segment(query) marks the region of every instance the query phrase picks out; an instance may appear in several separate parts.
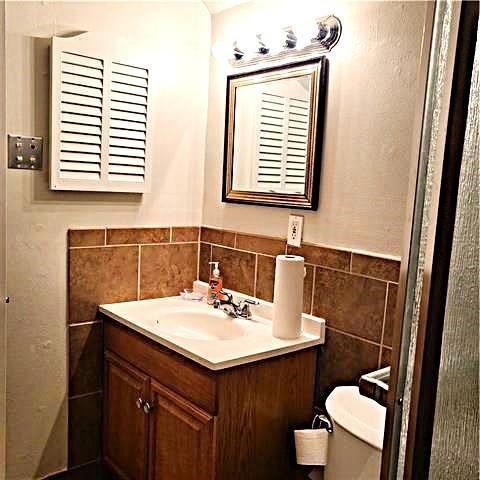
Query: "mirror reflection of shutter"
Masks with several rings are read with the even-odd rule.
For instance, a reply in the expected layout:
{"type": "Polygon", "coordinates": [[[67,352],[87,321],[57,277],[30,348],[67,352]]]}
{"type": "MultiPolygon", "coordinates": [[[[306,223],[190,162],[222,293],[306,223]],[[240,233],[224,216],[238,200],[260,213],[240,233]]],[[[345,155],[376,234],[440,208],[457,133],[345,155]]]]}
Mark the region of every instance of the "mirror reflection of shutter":
{"type": "Polygon", "coordinates": [[[71,53],[61,52],[60,134],[60,155],[58,167],[60,179],[85,180],[100,180],[101,170],[101,147],[103,92],[103,60],[71,53]]]}
{"type": "Polygon", "coordinates": [[[110,181],[129,182],[145,182],[145,158],[147,114],[148,70],[113,62],[112,69],[110,104],[109,155],[108,173],[110,181]]]}
{"type": "Polygon", "coordinates": [[[308,138],[309,108],[309,101],[300,99],[290,98],[288,104],[288,115],[287,148],[285,167],[286,171],[284,188],[290,191],[298,191],[303,193],[306,173],[307,146],[308,138]]]}
{"type": "Polygon", "coordinates": [[[126,54],[126,49],[119,43],[87,33],[76,37],[66,38],[53,37],[51,49],[51,103],[50,138],[50,189],[55,190],[64,190],[142,193],[149,190],[150,180],[150,163],[147,158],[149,125],[147,119],[149,70],[146,65],[136,65],[136,50],[126,54]]]}
{"type": "Polygon", "coordinates": [[[277,190],[281,188],[282,182],[285,118],[286,109],[285,100],[283,96],[262,92],[261,97],[260,122],[260,132],[258,142],[258,158],[257,187],[264,189],[277,190]]]}

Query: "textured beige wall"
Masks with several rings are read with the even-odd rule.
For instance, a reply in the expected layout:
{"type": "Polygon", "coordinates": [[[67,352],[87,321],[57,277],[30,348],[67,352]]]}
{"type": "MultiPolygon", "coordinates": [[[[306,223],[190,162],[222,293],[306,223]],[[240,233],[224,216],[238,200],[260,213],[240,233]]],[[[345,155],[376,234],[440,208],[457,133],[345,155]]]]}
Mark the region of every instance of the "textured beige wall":
{"type": "MultiPolygon", "coordinates": [[[[297,2],[279,0],[247,3],[212,16],[212,43],[220,42],[229,46],[234,38],[296,23],[304,24],[309,19],[333,13],[342,20],[343,30],[340,42],[329,55],[330,69],[320,189],[320,204],[317,212],[305,212],[304,240],[322,244],[366,250],[382,254],[397,255],[401,253],[402,232],[413,136],[412,126],[415,110],[422,106],[415,104],[424,19],[425,4],[421,2],[347,2],[343,1],[297,2]]],[[[284,209],[226,204],[221,203],[221,173],[223,158],[223,143],[226,75],[232,71],[227,62],[212,55],[211,60],[203,220],[204,224],[250,232],[285,236],[290,210],[284,209]]]]}
{"type": "Polygon", "coordinates": [[[8,174],[8,280],[10,297],[8,331],[7,423],[7,476],[8,480],[37,478],[66,467],[66,402],[67,374],[66,335],[66,229],[73,225],[176,225],[200,223],[204,157],[210,40],[210,17],[202,2],[118,2],[113,4],[97,2],[6,2],[7,56],[8,132],[46,136],[48,131],[49,77],[48,42],[44,39],[55,33],[76,30],[104,32],[112,38],[120,37],[139,49],[143,56],[148,51],[156,64],[158,81],[150,88],[152,107],[150,119],[154,122],[151,158],[153,162],[152,193],[143,195],[66,193],[48,191],[47,172],[26,172],[10,170],[8,174]]]}

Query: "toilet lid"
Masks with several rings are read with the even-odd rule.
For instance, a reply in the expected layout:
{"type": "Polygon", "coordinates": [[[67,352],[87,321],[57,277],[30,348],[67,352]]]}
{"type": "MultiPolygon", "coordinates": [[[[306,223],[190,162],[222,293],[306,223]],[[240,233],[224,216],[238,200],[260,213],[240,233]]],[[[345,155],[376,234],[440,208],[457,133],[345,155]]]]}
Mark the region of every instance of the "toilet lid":
{"type": "Polygon", "coordinates": [[[328,397],[326,401],[326,409],[333,421],[355,436],[377,449],[382,451],[385,424],[386,408],[382,406],[373,400],[360,394],[357,386],[342,386],[334,389],[328,397]]]}

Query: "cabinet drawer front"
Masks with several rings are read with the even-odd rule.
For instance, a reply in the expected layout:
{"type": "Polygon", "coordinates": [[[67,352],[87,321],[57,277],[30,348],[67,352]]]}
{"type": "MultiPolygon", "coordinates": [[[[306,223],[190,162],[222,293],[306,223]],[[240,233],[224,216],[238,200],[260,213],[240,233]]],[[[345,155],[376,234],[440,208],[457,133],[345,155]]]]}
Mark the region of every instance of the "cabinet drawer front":
{"type": "Polygon", "coordinates": [[[144,372],[172,390],[191,401],[213,415],[216,414],[216,373],[197,365],[193,362],[120,324],[108,318],[105,323],[104,333],[105,337],[105,349],[114,352],[144,372]]]}
{"type": "Polygon", "coordinates": [[[214,450],[215,420],[213,416],[153,380],[151,386],[152,401],[154,405],[150,421],[150,469],[149,480],[165,479],[186,480],[214,480],[214,450]]]}
{"type": "Polygon", "coordinates": [[[148,416],[136,405],[139,400],[145,400],[149,394],[149,378],[144,374],[120,359],[115,355],[107,352],[105,358],[104,430],[103,435],[104,460],[119,478],[127,480],[146,480],[146,474],[148,435],[148,416]]]}

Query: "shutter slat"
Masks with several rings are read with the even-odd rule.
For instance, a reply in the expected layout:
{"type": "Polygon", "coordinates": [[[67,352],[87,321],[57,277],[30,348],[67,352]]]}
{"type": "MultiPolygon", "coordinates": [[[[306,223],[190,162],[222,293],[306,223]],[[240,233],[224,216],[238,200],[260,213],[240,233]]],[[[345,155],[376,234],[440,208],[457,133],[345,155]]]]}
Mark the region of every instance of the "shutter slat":
{"type": "Polygon", "coordinates": [[[62,112],[60,117],[60,121],[71,124],[88,125],[101,126],[101,118],[96,116],[84,115],[68,113],[64,113],[62,112]]]}
{"type": "Polygon", "coordinates": [[[62,152],[69,152],[92,153],[96,153],[100,154],[101,150],[100,145],[96,145],[83,143],[77,143],[61,142],[60,147],[62,152]]]}
{"type": "Polygon", "coordinates": [[[77,171],[90,172],[100,172],[100,165],[93,163],[77,162],[65,161],[61,160],[60,165],[61,170],[77,171]]]}
{"type": "Polygon", "coordinates": [[[145,164],[145,159],[142,157],[136,158],[138,157],[129,157],[110,155],[109,158],[109,163],[113,165],[114,164],[123,165],[144,166],[145,164]]]}
{"type": "Polygon", "coordinates": [[[130,76],[143,78],[148,80],[148,70],[143,68],[122,64],[114,62],[112,65],[112,72],[130,76]]]}
{"type": "Polygon", "coordinates": [[[132,175],[144,175],[145,170],[143,166],[120,165],[114,164],[114,165],[110,164],[109,169],[109,173],[116,173],[132,175]]]}
{"type": "Polygon", "coordinates": [[[112,72],[112,81],[123,84],[136,86],[143,87],[147,87],[148,83],[146,78],[141,78],[112,72]]]}
{"type": "Polygon", "coordinates": [[[144,96],[146,97],[147,93],[147,88],[145,87],[134,86],[126,84],[124,84],[116,82],[112,82],[112,90],[116,92],[119,92],[128,94],[144,96]]]}
{"type": "Polygon", "coordinates": [[[97,135],[100,139],[101,133],[101,126],[96,126],[81,124],[70,123],[66,122],[62,122],[61,128],[62,132],[77,133],[93,135],[97,135]]]}
{"type": "Polygon", "coordinates": [[[110,181],[115,182],[133,182],[144,183],[145,179],[145,175],[120,174],[111,174],[109,173],[108,177],[110,181]]]}
{"type": "Polygon", "coordinates": [[[100,153],[90,153],[68,152],[61,152],[60,158],[62,162],[63,161],[85,162],[90,163],[98,163],[100,166],[100,153]]]}
{"type": "Polygon", "coordinates": [[[146,97],[139,95],[134,95],[112,91],[111,94],[111,100],[117,102],[123,102],[131,104],[142,105],[146,105],[147,101],[146,97]]]}
{"type": "Polygon", "coordinates": [[[92,68],[73,64],[62,62],[62,73],[71,73],[71,74],[84,76],[92,78],[103,79],[103,70],[101,69],[92,68]]]}
{"type": "Polygon", "coordinates": [[[88,87],[99,88],[100,90],[103,86],[102,80],[98,78],[93,78],[67,73],[62,73],[61,78],[63,83],[69,83],[77,85],[82,85],[88,87]]]}
{"type": "Polygon", "coordinates": [[[102,93],[102,89],[95,88],[78,85],[62,82],[62,92],[78,95],[97,98],[102,99],[103,95],[102,93]]]}
{"type": "MultiPolygon", "coordinates": [[[[146,105],[142,105],[138,104],[116,101],[112,100],[111,103],[111,109],[116,111],[133,113],[146,115],[147,112],[146,105]]],[[[117,117],[117,112],[113,113],[112,111],[112,117],[115,118],[125,118],[121,116],[117,117]]]]}
{"type": "Polygon", "coordinates": [[[83,143],[87,144],[100,145],[101,143],[101,137],[98,135],[94,135],[75,133],[67,133],[62,131],[60,135],[61,142],[83,143]]]}
{"type": "Polygon", "coordinates": [[[129,157],[135,157],[144,158],[145,156],[145,150],[141,149],[128,148],[118,147],[114,147],[110,146],[109,149],[109,155],[115,155],[129,157]]]}
{"type": "Polygon", "coordinates": [[[63,62],[67,62],[75,64],[89,67],[97,69],[103,69],[103,61],[100,59],[74,53],[64,51],[61,55],[61,59],[63,62]]]}
{"type": "Polygon", "coordinates": [[[66,93],[62,92],[61,95],[61,101],[63,102],[72,103],[77,105],[97,107],[102,108],[102,98],[95,98],[86,96],[76,95],[70,93],[66,93]]]}
{"type": "Polygon", "coordinates": [[[61,103],[61,113],[71,113],[81,115],[95,116],[101,119],[102,113],[102,109],[97,107],[85,106],[68,103],[61,103]]]}
{"type": "Polygon", "coordinates": [[[144,149],[145,147],[145,141],[138,140],[134,140],[123,138],[110,137],[110,146],[113,147],[122,147],[140,149],[144,149]]]}
{"type": "Polygon", "coordinates": [[[65,179],[83,181],[87,180],[88,181],[92,180],[93,181],[98,181],[100,178],[100,173],[96,172],[80,171],[76,171],[60,170],[59,178],[65,179]]]}
{"type": "Polygon", "coordinates": [[[126,130],[113,128],[110,128],[110,136],[113,137],[127,138],[130,139],[145,140],[146,136],[145,132],[139,131],[126,130]]]}
{"type": "Polygon", "coordinates": [[[133,130],[137,131],[146,132],[146,123],[121,120],[114,119],[112,118],[110,122],[110,127],[113,128],[127,130],[133,130]]]}

